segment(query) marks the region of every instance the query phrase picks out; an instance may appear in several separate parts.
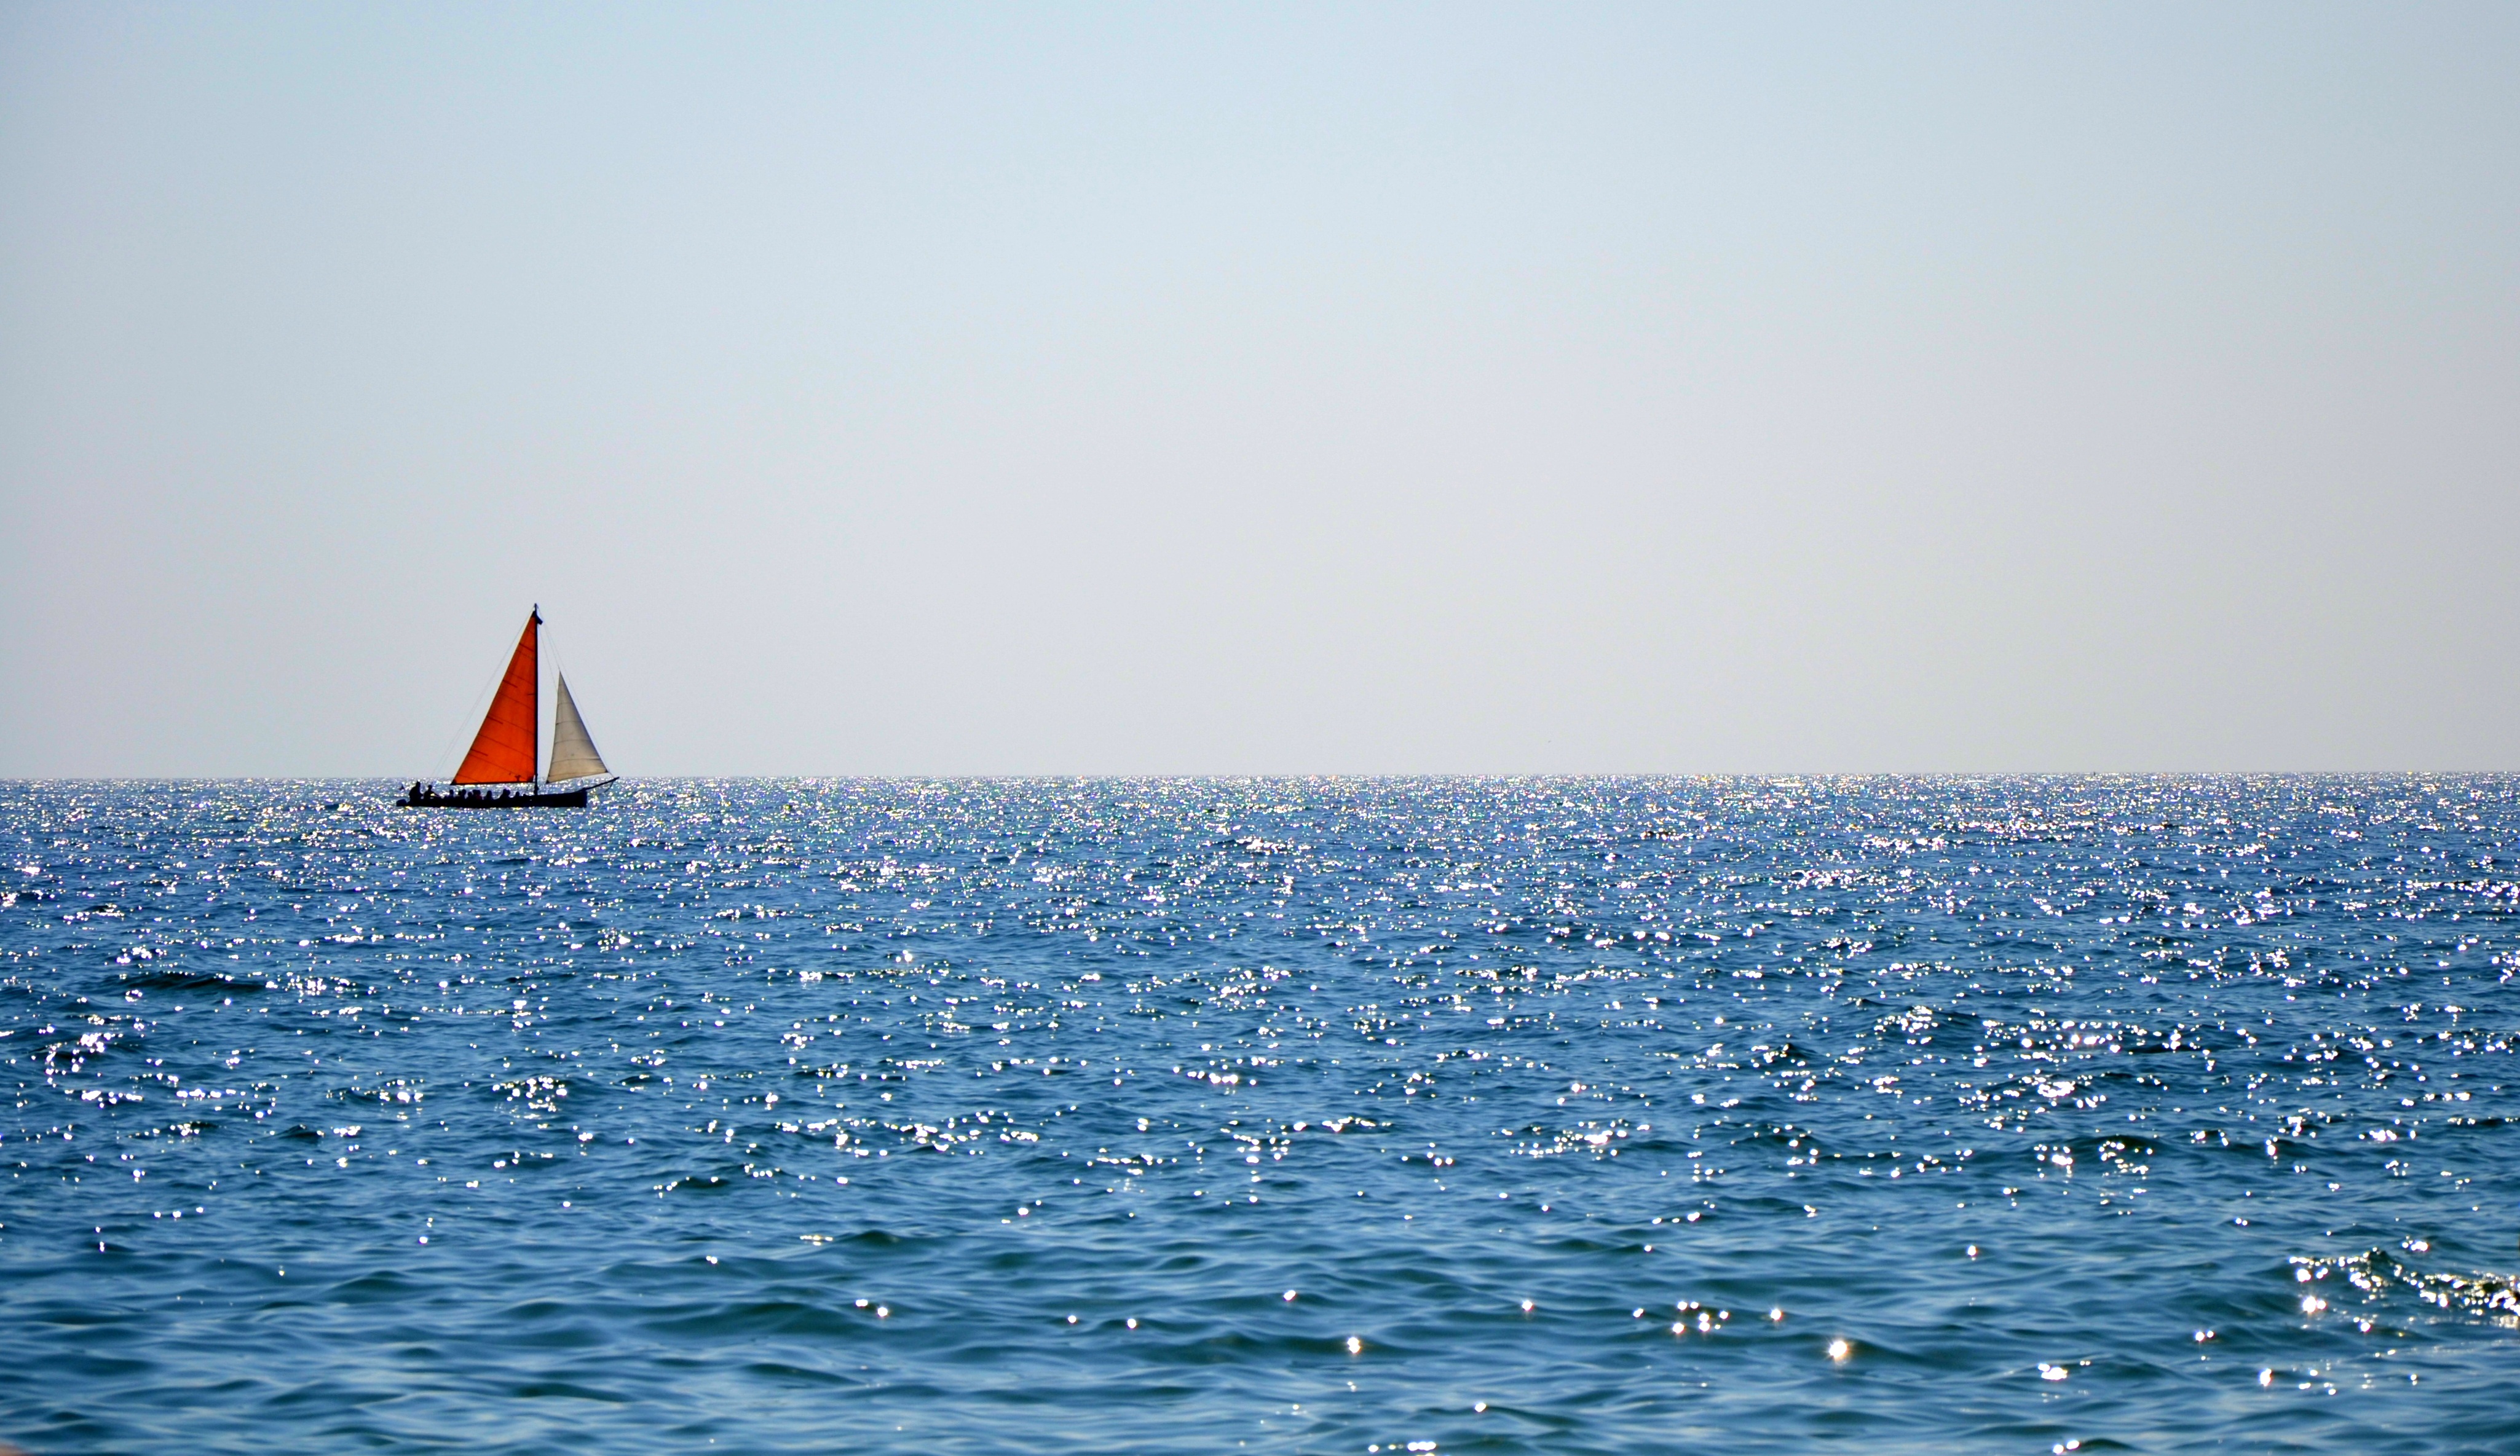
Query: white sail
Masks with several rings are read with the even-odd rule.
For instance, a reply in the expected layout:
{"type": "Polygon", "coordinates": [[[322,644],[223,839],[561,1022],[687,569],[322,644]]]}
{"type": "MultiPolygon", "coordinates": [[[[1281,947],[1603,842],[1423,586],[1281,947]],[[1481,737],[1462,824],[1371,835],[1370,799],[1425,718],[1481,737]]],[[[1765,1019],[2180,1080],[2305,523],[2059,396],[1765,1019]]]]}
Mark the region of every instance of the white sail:
{"type": "Polygon", "coordinates": [[[558,782],[607,774],[608,771],[592,741],[575,705],[563,677],[559,679],[550,762],[546,775],[548,781],[558,782]]]}

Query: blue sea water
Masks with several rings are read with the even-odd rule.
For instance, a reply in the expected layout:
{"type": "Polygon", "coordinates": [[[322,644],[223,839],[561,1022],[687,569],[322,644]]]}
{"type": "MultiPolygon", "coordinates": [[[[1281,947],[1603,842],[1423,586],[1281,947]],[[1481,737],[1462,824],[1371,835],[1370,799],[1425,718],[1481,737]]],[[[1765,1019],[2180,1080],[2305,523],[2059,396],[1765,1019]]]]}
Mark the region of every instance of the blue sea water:
{"type": "Polygon", "coordinates": [[[632,781],[584,812],[404,812],[375,783],[0,784],[0,1437],[32,1451],[548,1450],[2061,1451],[2520,1451],[2519,1259],[2520,778],[632,781]]]}

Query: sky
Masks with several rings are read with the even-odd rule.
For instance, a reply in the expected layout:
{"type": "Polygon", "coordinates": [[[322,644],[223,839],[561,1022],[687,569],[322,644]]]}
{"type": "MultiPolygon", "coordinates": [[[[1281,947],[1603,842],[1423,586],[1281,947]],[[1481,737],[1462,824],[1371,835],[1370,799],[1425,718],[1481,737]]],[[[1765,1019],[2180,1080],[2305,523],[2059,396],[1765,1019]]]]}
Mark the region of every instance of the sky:
{"type": "Polygon", "coordinates": [[[0,4],[0,776],[434,775],[450,772],[530,606],[612,767],[643,774],[1385,773],[2514,770],[2520,747],[2520,6],[2394,5],[231,5],[0,4]]]}

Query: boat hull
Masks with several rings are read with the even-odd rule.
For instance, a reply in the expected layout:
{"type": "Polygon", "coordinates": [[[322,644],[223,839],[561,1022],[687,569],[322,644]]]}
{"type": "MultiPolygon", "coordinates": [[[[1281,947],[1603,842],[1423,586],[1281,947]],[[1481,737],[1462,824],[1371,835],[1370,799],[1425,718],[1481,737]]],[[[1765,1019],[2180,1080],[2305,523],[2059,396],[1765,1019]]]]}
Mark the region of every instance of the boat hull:
{"type": "Polygon", "coordinates": [[[588,805],[591,785],[565,789],[540,787],[524,788],[505,788],[498,786],[461,786],[416,785],[402,794],[397,805],[407,808],[492,809],[577,808],[588,805]]]}

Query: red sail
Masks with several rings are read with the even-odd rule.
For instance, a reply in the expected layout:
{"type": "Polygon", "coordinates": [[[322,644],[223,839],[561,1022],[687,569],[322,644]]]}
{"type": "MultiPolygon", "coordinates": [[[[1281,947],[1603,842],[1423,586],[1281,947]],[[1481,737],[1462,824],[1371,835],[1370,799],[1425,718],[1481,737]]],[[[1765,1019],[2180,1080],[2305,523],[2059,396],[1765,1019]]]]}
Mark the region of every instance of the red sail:
{"type": "Polygon", "coordinates": [[[511,783],[530,781],[536,777],[538,730],[538,610],[529,619],[482,724],[469,751],[452,779],[455,784],[511,783]]]}

